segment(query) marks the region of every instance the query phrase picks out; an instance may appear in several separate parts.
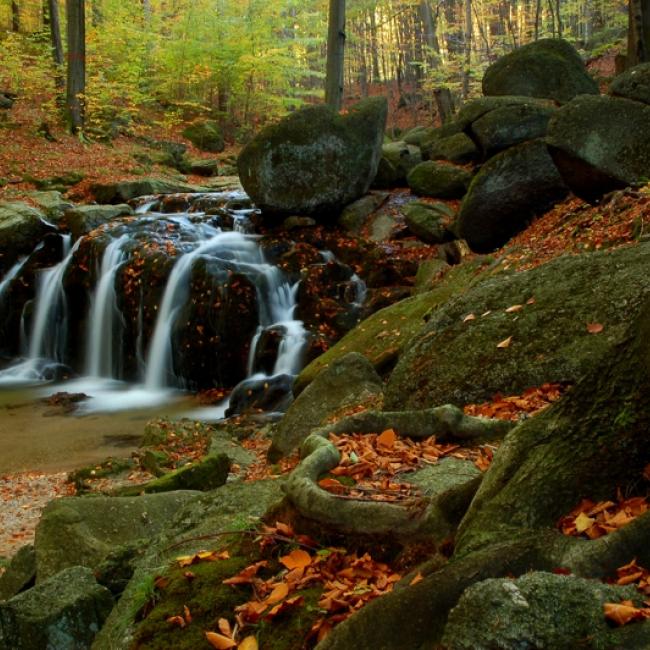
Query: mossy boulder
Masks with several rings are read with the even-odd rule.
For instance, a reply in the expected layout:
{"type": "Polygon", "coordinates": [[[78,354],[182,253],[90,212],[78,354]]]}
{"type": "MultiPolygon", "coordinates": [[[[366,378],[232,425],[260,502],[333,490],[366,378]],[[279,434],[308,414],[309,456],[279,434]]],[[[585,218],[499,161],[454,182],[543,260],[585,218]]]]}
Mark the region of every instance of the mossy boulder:
{"type": "Polygon", "coordinates": [[[0,602],[9,599],[33,585],[35,581],[36,571],[36,564],[34,548],[32,544],[21,547],[12,558],[7,567],[5,572],[0,577],[0,602]]]}
{"type": "MultiPolygon", "coordinates": [[[[122,596],[93,645],[94,650],[108,650],[131,647],[136,626],[136,615],[149,600],[152,594],[154,580],[164,565],[180,555],[192,554],[206,548],[218,548],[225,543],[224,536],[214,534],[230,530],[237,539],[237,531],[246,531],[259,522],[261,517],[282,501],[282,480],[262,480],[251,483],[231,482],[210,493],[203,494],[189,502],[173,516],[169,517],[168,526],[154,539],[145,556],[139,563],[134,574],[122,596]]],[[[207,567],[216,563],[206,563],[202,565],[207,567]]]]}
{"type": "Polygon", "coordinates": [[[212,120],[198,120],[187,126],[182,132],[182,135],[189,140],[198,148],[204,151],[219,153],[225,150],[225,145],[224,138],[219,124],[212,120]]]}
{"type": "Polygon", "coordinates": [[[363,403],[370,404],[382,399],[383,383],[373,366],[363,355],[351,352],[333,363],[319,374],[310,385],[298,396],[274,430],[272,444],[268,454],[270,460],[274,462],[289,454],[301,444],[311,431],[324,423],[327,419],[346,407],[353,407],[363,403]]]}
{"type": "Polygon", "coordinates": [[[402,135],[402,139],[406,144],[421,147],[422,143],[433,135],[438,130],[437,127],[431,127],[417,126],[402,135]]]}
{"type": "Polygon", "coordinates": [[[590,77],[580,56],[574,47],[562,39],[542,39],[517,49],[499,59],[486,70],[482,82],[483,94],[489,96],[516,95],[552,99],[562,104],[581,94],[598,94],[598,87],[595,81],[590,77]]]}
{"type": "Polygon", "coordinates": [[[380,188],[391,188],[403,185],[410,170],[417,165],[422,162],[422,155],[419,147],[405,143],[404,141],[397,141],[384,144],[382,148],[382,155],[376,176],[374,180],[373,186],[380,188]]]}
{"type": "Polygon", "coordinates": [[[547,141],[554,159],[565,181],[574,193],[589,200],[596,199],[609,191],[639,182],[647,181],[650,177],[650,105],[624,98],[603,96],[595,97],[582,95],[557,111],[549,123],[547,141]]]}
{"type": "Polygon", "coordinates": [[[209,177],[211,176],[219,176],[219,161],[216,159],[195,159],[189,161],[188,166],[191,173],[196,175],[209,177]]]}
{"type": "Polygon", "coordinates": [[[230,465],[230,460],[226,454],[220,453],[209,455],[197,462],[186,465],[177,470],[165,474],[142,485],[130,486],[126,488],[121,488],[116,492],[116,496],[136,496],[140,494],[152,494],[184,490],[208,491],[218,488],[227,481],[230,465]]]}
{"type": "Polygon", "coordinates": [[[372,192],[345,207],[338,221],[339,225],[352,234],[358,234],[367,219],[371,214],[382,206],[388,199],[390,195],[386,192],[372,192]]]}
{"type": "Polygon", "coordinates": [[[21,202],[0,203],[0,271],[3,267],[6,271],[21,255],[27,255],[31,253],[39,242],[48,232],[55,230],[45,222],[42,213],[28,204],[21,202]]]}
{"type": "MultiPolygon", "coordinates": [[[[65,570],[41,584],[0,605],[0,647],[13,650],[77,650],[90,647],[95,636],[112,610],[114,602],[110,592],[98,584],[89,569],[77,566],[65,570]]],[[[68,552],[74,555],[75,549],[70,548],[68,552]]]]}
{"type": "Polygon", "coordinates": [[[45,215],[50,222],[59,223],[65,212],[75,207],[73,203],[63,198],[61,192],[57,191],[35,191],[28,194],[29,198],[45,215]]]}
{"type": "Polygon", "coordinates": [[[201,493],[185,491],[134,497],[69,497],[51,501],[44,510],[37,528],[35,542],[38,583],[71,566],[79,565],[95,568],[116,548],[130,541],[143,540],[143,545],[161,531],[180,508],[201,493]]]}
{"type": "Polygon", "coordinates": [[[416,409],[451,403],[459,406],[491,399],[494,394],[517,394],[546,382],[575,382],[608,355],[612,355],[624,336],[628,321],[635,313],[647,287],[645,280],[650,263],[650,244],[642,244],[636,247],[614,251],[562,257],[530,271],[497,275],[474,286],[463,295],[432,312],[427,323],[412,340],[401,357],[387,384],[386,409],[416,409]],[[598,334],[591,334],[586,327],[590,323],[601,323],[605,328],[598,334]],[[519,311],[508,313],[504,310],[514,305],[522,305],[519,311]],[[509,346],[498,348],[498,344],[509,339],[509,346]],[[465,320],[470,313],[475,315],[475,320],[465,320]]]}
{"type": "Polygon", "coordinates": [[[376,174],[379,162],[387,112],[387,104],[385,98],[369,98],[352,107],[347,115],[339,115],[326,105],[309,107],[295,112],[277,124],[264,129],[244,149],[237,160],[242,185],[257,206],[265,212],[282,216],[303,215],[319,215],[331,220],[337,217],[342,208],[365,194],[376,174]]]}
{"type": "MultiPolygon", "coordinates": [[[[510,650],[521,648],[569,648],[586,647],[597,649],[643,646],[622,644],[621,628],[616,629],[609,625],[603,613],[604,604],[632,600],[640,604],[640,594],[633,588],[610,585],[594,580],[542,572],[533,572],[513,580],[505,578],[484,580],[466,589],[455,607],[451,610],[442,640],[442,646],[456,650],[485,650],[495,648],[510,650]]],[[[650,640],[650,624],[634,624],[646,630],[638,630],[647,644],[650,640]]]]}
{"type": "Polygon", "coordinates": [[[466,133],[459,133],[448,137],[431,141],[426,150],[426,156],[431,160],[445,160],[453,163],[464,164],[474,162],[479,158],[479,152],[473,140],[466,133]]]}
{"type": "Polygon", "coordinates": [[[443,203],[426,203],[422,201],[412,201],[403,210],[406,224],[411,232],[423,242],[431,244],[440,244],[455,239],[454,234],[448,229],[447,224],[454,218],[454,211],[443,203]]]}
{"type": "Polygon", "coordinates": [[[472,123],[471,130],[482,151],[485,158],[489,158],[501,151],[520,143],[540,138],[546,135],[549,120],[555,111],[554,108],[533,104],[520,104],[501,107],[487,113],[472,123]]]}
{"type": "Polygon", "coordinates": [[[611,84],[609,90],[610,95],[624,98],[644,103],[650,105],[650,63],[642,63],[626,71],[614,79],[611,84]]]}
{"type": "Polygon", "coordinates": [[[75,240],[89,233],[96,228],[109,222],[114,219],[124,216],[129,216],[133,214],[132,208],[126,204],[118,205],[87,205],[81,206],[68,210],[65,214],[64,221],[75,240]]]}
{"type": "Polygon", "coordinates": [[[513,147],[491,158],[473,179],[461,206],[458,219],[458,232],[474,252],[487,253],[495,250],[507,242],[512,236],[525,229],[534,216],[543,212],[567,195],[568,190],[543,141],[535,141],[513,147]]]}
{"type": "Polygon", "coordinates": [[[453,296],[462,294],[480,275],[486,263],[486,258],[479,258],[450,269],[442,276],[435,287],[425,293],[406,299],[380,310],[363,321],[326,352],[313,361],[300,373],[294,385],[294,393],[298,394],[306,388],[321,371],[351,352],[357,352],[365,356],[379,373],[385,373],[393,367],[400,352],[408,347],[412,338],[425,324],[424,317],[429,311],[438,307],[453,296]]]}
{"type": "Polygon", "coordinates": [[[414,193],[424,196],[447,199],[460,198],[464,196],[470,183],[472,177],[471,173],[464,169],[447,163],[434,161],[425,161],[412,169],[407,178],[408,184],[414,193]]]}
{"type": "Polygon", "coordinates": [[[71,187],[81,182],[85,178],[85,174],[81,172],[73,170],[44,179],[31,179],[39,190],[48,191],[56,191],[65,192],[71,187]]]}
{"type": "Polygon", "coordinates": [[[473,123],[484,115],[492,111],[506,107],[519,106],[530,106],[551,107],[555,106],[553,101],[525,96],[511,95],[505,96],[490,96],[482,97],[466,102],[461,108],[455,118],[455,123],[459,130],[467,130],[473,123]]]}
{"type": "Polygon", "coordinates": [[[143,178],[138,180],[109,183],[96,183],[91,186],[91,191],[99,204],[114,204],[125,203],[137,197],[158,194],[191,193],[206,192],[209,188],[193,185],[183,182],[157,178],[143,178]]]}

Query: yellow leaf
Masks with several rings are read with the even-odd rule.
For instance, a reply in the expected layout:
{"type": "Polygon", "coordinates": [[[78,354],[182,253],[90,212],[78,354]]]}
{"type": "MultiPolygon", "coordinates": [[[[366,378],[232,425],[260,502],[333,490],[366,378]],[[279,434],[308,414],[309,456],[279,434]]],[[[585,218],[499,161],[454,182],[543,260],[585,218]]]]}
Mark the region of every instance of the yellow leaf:
{"type": "Polygon", "coordinates": [[[634,607],[631,601],[624,601],[620,604],[612,603],[604,603],[604,616],[619,625],[625,625],[630,622],[644,617],[643,610],[634,607]]]}
{"type": "Polygon", "coordinates": [[[507,308],[505,311],[507,312],[505,313],[513,313],[518,312],[522,310],[524,306],[522,304],[518,304],[507,308]]]}
{"type": "Polygon", "coordinates": [[[280,562],[288,569],[291,570],[297,568],[303,568],[309,566],[312,560],[310,554],[301,549],[296,549],[289,554],[280,558],[280,562]]]}
{"type": "Polygon", "coordinates": [[[238,650],[258,650],[258,643],[255,636],[248,636],[240,642],[238,646],[238,650]]]}
{"type": "Polygon", "coordinates": [[[205,636],[207,640],[212,646],[218,650],[227,650],[233,648],[237,646],[236,642],[232,639],[220,634],[213,632],[206,632],[205,636]]]}
{"type": "Polygon", "coordinates": [[[476,315],[472,313],[468,314],[463,320],[464,323],[467,322],[471,321],[476,320],[476,315]]]}
{"type": "Polygon", "coordinates": [[[497,344],[497,348],[504,349],[509,347],[513,339],[513,337],[511,336],[497,344]]]}
{"type": "Polygon", "coordinates": [[[288,595],[289,591],[288,585],[285,583],[279,583],[273,590],[270,595],[266,598],[264,602],[268,605],[276,603],[282,600],[288,595]]]}
{"type": "Polygon", "coordinates": [[[585,513],[581,513],[576,517],[575,522],[576,530],[578,533],[582,533],[589,529],[595,523],[595,519],[588,517],[585,513]]]}

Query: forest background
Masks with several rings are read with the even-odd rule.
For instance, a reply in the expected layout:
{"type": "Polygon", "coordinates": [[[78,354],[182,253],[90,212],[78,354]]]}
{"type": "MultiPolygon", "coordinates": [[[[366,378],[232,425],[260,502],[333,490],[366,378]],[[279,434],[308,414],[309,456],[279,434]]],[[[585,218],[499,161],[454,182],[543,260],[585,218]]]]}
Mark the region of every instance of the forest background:
{"type": "MultiPolygon", "coordinates": [[[[85,5],[86,85],[80,98],[85,115],[83,137],[97,140],[137,134],[140,128],[153,127],[170,132],[198,117],[217,119],[230,143],[247,141],[262,125],[306,103],[323,102],[327,44],[328,2],[324,0],[98,0],[58,2],[54,0],[2,0],[0,7],[0,90],[26,98],[35,108],[33,123],[47,126],[63,119],[66,55],[66,17],[74,5],[85,5]],[[63,45],[59,53],[51,37],[53,19],[60,23],[63,45]]],[[[436,122],[449,98],[457,105],[464,96],[479,94],[483,70],[504,53],[539,38],[562,37],[573,43],[588,59],[613,49],[624,50],[628,23],[628,4],[619,0],[438,0],[348,0],[346,9],[345,102],[352,102],[371,93],[388,96],[392,110],[389,128],[436,122]]]]}

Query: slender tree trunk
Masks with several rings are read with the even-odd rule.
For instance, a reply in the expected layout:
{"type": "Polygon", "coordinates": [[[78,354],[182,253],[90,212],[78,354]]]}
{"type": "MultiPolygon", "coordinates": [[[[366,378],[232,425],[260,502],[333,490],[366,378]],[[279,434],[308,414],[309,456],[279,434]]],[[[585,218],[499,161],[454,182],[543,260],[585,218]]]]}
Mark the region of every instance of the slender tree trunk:
{"type": "Polygon", "coordinates": [[[345,31],[345,0],[330,0],[326,72],[325,102],[337,111],[342,107],[344,76],[344,57],[346,36],[345,31]]]}
{"type": "Polygon", "coordinates": [[[650,0],[629,0],[629,7],[628,49],[627,56],[627,68],[632,67],[640,63],[650,61],[650,0]]]}
{"type": "Polygon", "coordinates": [[[60,25],[59,9],[57,0],[47,0],[47,12],[43,15],[47,17],[47,21],[43,23],[49,25],[53,59],[56,71],[55,74],[55,82],[57,89],[61,90],[65,87],[65,83],[62,74],[64,63],[64,57],[63,48],[60,25]]]}
{"type": "Polygon", "coordinates": [[[462,84],[462,94],[463,100],[466,100],[469,94],[469,86],[471,67],[472,28],[472,4],[471,0],[465,0],[465,23],[464,64],[462,84]]]}
{"type": "Polygon", "coordinates": [[[18,33],[20,30],[20,10],[19,5],[17,0],[11,0],[12,31],[18,33]]]}
{"type": "Polygon", "coordinates": [[[81,97],[85,91],[85,0],[66,0],[67,24],[68,63],[67,68],[67,88],[66,99],[71,129],[73,133],[77,133],[83,128],[84,118],[81,97]]]}
{"type": "Polygon", "coordinates": [[[536,0],[535,26],[534,29],[534,39],[536,42],[539,38],[540,14],[541,16],[541,0],[536,0]]]}

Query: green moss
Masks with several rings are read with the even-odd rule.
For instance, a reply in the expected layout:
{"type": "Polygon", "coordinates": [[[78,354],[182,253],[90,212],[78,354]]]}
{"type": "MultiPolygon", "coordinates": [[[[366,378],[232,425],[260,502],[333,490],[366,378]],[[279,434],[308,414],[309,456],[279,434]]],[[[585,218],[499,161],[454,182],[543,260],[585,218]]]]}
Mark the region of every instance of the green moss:
{"type": "MultiPolygon", "coordinates": [[[[253,590],[249,585],[232,586],[223,584],[223,580],[235,575],[252,563],[260,560],[257,548],[250,540],[230,548],[232,557],[227,560],[212,562],[202,562],[183,569],[176,564],[164,574],[164,580],[169,582],[163,588],[149,593],[149,602],[156,601],[136,629],[131,650],[180,650],[206,647],[204,631],[217,631],[219,618],[224,618],[234,623],[235,608],[254,597],[253,590]],[[190,610],[193,621],[183,629],[166,621],[170,616],[183,615],[185,605],[190,610]],[[189,570],[195,576],[192,580],[184,576],[189,570]]],[[[317,604],[322,590],[319,586],[295,593],[305,598],[303,604],[267,622],[263,620],[244,633],[257,635],[260,648],[267,650],[289,650],[296,647],[299,640],[305,638],[313,623],[320,614],[317,604]]],[[[280,566],[273,562],[269,569],[260,573],[262,579],[270,577],[277,572],[280,566]]]]}

